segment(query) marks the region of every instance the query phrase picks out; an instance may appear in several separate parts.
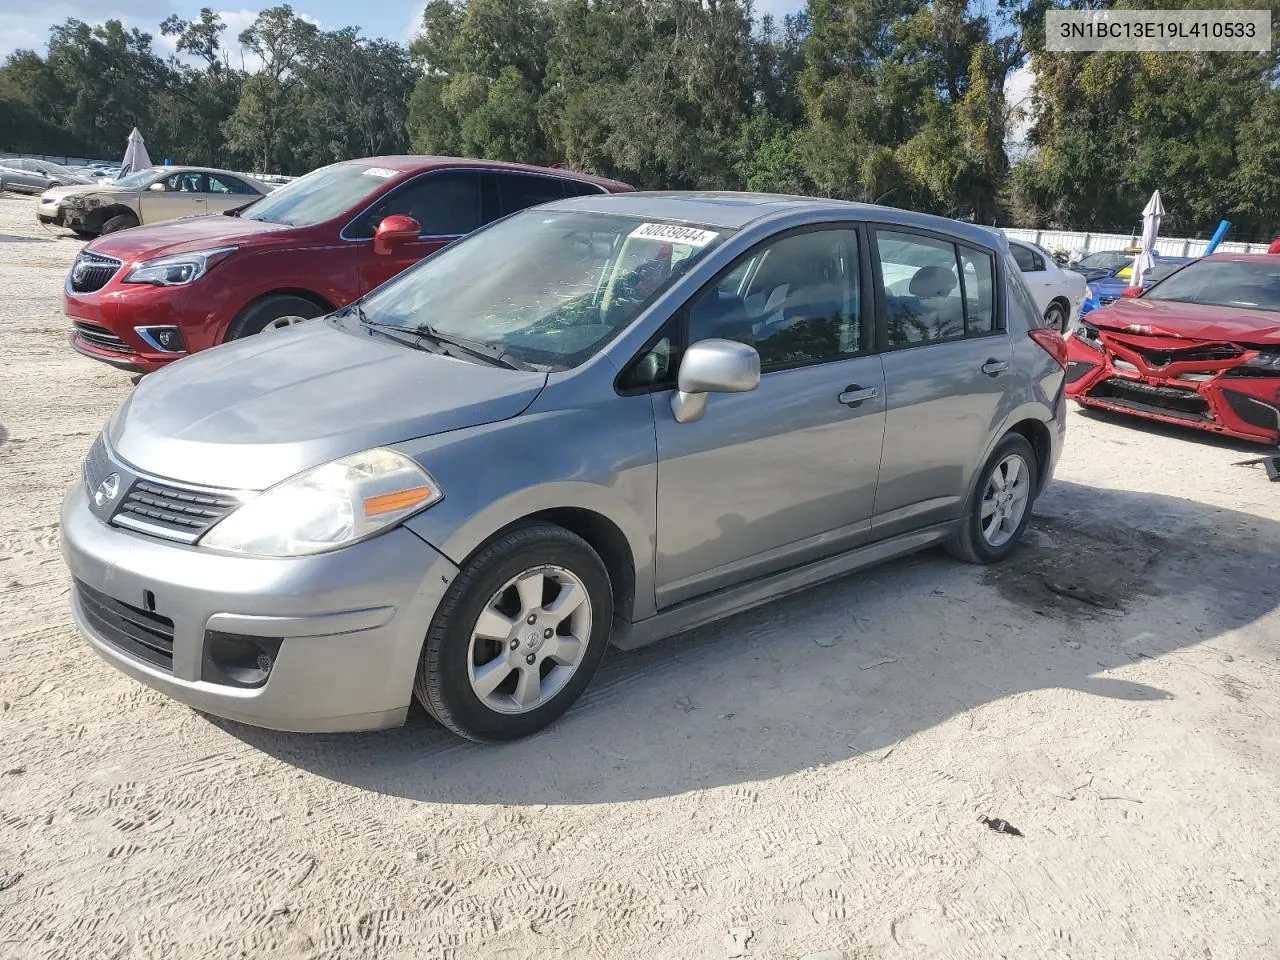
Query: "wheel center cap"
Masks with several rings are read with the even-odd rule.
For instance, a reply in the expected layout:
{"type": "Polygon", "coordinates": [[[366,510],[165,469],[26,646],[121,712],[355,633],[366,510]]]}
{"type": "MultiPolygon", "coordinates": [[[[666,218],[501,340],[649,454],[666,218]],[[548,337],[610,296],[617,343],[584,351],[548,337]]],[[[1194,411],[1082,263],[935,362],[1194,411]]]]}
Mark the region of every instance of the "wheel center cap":
{"type": "Polygon", "coordinates": [[[525,646],[530,649],[535,650],[541,645],[543,637],[542,632],[537,629],[531,629],[526,631],[523,638],[525,646]]]}

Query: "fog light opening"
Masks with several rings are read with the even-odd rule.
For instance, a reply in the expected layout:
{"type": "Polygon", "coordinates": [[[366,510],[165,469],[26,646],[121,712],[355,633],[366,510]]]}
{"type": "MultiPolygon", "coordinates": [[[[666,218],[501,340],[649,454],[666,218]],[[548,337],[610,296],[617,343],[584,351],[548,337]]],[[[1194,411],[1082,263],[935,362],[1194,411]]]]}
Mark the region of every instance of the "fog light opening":
{"type": "Polygon", "coordinates": [[[202,676],[203,681],[246,688],[260,687],[267,682],[278,656],[281,640],[276,638],[255,637],[207,631],[205,637],[202,676]]]}
{"type": "Polygon", "coordinates": [[[180,329],[175,326],[139,326],[134,328],[140,338],[157,351],[169,353],[182,353],[187,351],[187,345],[180,329]]]}

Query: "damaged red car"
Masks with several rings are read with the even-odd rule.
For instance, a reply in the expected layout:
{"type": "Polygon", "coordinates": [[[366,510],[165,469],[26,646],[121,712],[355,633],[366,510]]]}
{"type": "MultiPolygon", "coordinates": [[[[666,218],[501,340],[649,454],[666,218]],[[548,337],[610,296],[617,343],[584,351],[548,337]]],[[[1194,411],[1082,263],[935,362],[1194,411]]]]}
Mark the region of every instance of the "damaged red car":
{"type": "Polygon", "coordinates": [[[1136,289],[1113,304],[1089,314],[1069,341],[1066,393],[1083,405],[1192,427],[1250,441],[1280,445],[1280,256],[1221,254],[1196,260],[1145,290],[1136,289]]]}

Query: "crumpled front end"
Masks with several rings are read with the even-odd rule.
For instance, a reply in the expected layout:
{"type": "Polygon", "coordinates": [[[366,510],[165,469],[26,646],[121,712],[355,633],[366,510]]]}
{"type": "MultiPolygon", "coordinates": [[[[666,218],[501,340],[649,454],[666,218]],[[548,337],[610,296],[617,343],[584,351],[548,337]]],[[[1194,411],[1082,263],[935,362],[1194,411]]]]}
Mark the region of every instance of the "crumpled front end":
{"type": "Polygon", "coordinates": [[[1220,340],[1200,340],[1123,332],[1096,327],[1086,321],[1069,341],[1066,394],[1085,406],[1130,414],[1154,420],[1185,425],[1246,440],[1280,445],[1280,348],[1220,340]]]}

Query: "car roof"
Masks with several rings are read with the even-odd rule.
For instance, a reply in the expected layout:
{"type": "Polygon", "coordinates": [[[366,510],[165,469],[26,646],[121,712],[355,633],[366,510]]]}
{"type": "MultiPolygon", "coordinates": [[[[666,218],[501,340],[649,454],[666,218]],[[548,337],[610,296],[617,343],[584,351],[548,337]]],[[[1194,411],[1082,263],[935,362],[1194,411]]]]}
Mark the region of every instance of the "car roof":
{"type": "Polygon", "coordinates": [[[1224,252],[1198,258],[1203,261],[1214,262],[1236,261],[1266,263],[1280,266],[1280,255],[1263,253],[1251,254],[1224,252]]]}
{"type": "Polygon", "coordinates": [[[640,192],[585,197],[551,203],[550,207],[592,212],[609,213],[737,230],[761,220],[780,218],[790,214],[808,214],[816,220],[840,217],[936,231],[959,236],[976,244],[999,249],[1001,236],[995,229],[887,206],[799,196],[740,192],[640,192]]]}
{"type": "Polygon", "coordinates": [[[564,169],[543,167],[513,162],[430,155],[388,155],[347,160],[342,164],[372,167],[381,167],[406,173],[416,173],[444,167],[458,167],[496,169],[547,175],[593,183],[606,188],[632,190],[630,186],[620,181],[564,169]]]}

